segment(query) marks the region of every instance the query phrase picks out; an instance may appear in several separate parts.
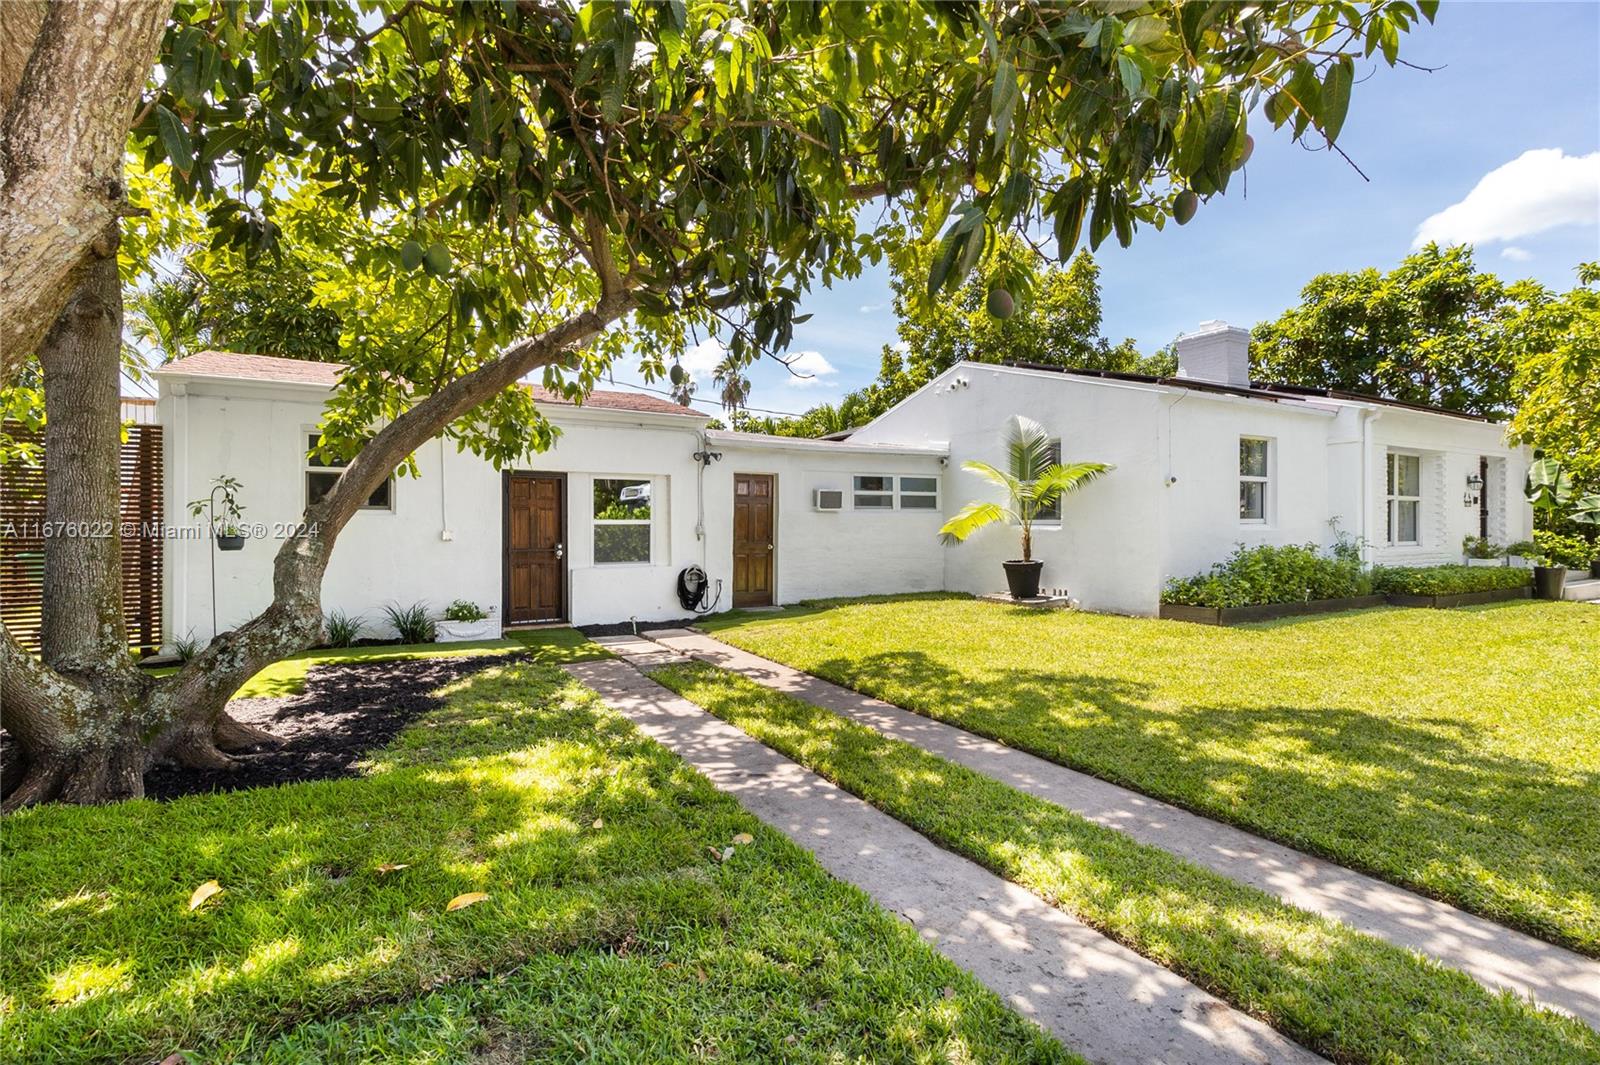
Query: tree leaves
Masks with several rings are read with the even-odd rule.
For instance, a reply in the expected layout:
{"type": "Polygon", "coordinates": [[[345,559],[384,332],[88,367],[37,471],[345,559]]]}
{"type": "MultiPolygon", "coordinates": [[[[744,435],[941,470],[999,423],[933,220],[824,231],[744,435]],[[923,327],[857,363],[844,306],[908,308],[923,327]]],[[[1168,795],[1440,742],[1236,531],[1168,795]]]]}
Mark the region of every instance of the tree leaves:
{"type": "Polygon", "coordinates": [[[488,900],[490,897],[489,893],[480,891],[462,893],[454,897],[446,904],[445,912],[451,912],[466,908],[488,900]]]}
{"type": "Polygon", "coordinates": [[[168,160],[176,171],[186,177],[192,172],[195,160],[193,147],[189,132],[177,115],[165,106],[158,104],[153,108],[160,135],[168,160]]]}
{"type": "Polygon", "coordinates": [[[1354,62],[1346,58],[1329,66],[1322,87],[1320,125],[1329,142],[1336,140],[1342,128],[1348,109],[1354,74],[1354,62]]]}

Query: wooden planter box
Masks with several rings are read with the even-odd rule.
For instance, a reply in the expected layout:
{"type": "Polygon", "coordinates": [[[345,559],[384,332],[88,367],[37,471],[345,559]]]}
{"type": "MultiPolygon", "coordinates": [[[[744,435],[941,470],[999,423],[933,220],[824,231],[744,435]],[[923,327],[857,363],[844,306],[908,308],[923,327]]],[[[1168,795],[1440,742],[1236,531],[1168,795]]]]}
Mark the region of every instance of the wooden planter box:
{"type": "Polygon", "coordinates": [[[1264,604],[1235,607],[1211,607],[1169,604],[1161,604],[1159,614],[1160,618],[1201,624],[1226,625],[1272,620],[1294,616],[1309,615],[1383,606],[1388,600],[1382,595],[1364,596],[1303,602],[1264,604]]]}
{"type": "Polygon", "coordinates": [[[1397,606],[1435,608],[1449,608],[1531,598],[1532,587],[1522,587],[1493,589],[1482,591],[1430,596],[1420,595],[1388,594],[1388,602],[1397,606]]]}

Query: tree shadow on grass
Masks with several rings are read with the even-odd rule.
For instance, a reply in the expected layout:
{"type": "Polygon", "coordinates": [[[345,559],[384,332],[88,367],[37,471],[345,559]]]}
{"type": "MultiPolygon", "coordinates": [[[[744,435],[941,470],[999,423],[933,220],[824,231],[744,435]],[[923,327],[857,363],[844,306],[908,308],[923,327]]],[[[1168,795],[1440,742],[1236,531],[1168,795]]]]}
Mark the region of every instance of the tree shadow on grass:
{"type": "Polygon", "coordinates": [[[1017,1058],[1062,1061],[1062,1054],[858,893],[829,879],[812,861],[554,669],[516,661],[460,677],[439,691],[445,701],[373,756],[361,777],[94,808],[44,807],[9,818],[0,849],[6,903],[0,915],[0,961],[10,999],[0,1059],[24,1061],[152,1060],[184,1047],[211,1058],[301,1047],[314,1059],[368,1039],[370,1023],[403,1047],[427,1041],[438,996],[459,993],[458,1010],[506,1025],[562,1025],[534,1033],[542,1056],[587,1061],[587,1049],[617,1046],[687,1058],[707,1038],[732,1061],[749,1045],[774,1058],[794,1055],[785,1038],[797,1033],[817,1058],[897,1057],[895,1039],[1031,1050],[1017,1058]],[[712,856],[739,832],[755,832],[756,842],[725,863],[712,856]],[[214,878],[223,892],[191,911],[190,892],[214,878]],[[446,902],[476,890],[487,900],[450,913],[446,902]],[[616,992],[631,985],[644,997],[624,1004],[616,992]]]}
{"type": "Polygon", "coordinates": [[[1116,678],[1036,669],[951,669],[920,651],[901,651],[824,660],[814,673],[1007,744],[1397,882],[1596,956],[1600,948],[1600,774],[1572,770],[1557,776],[1542,762],[1484,752],[1469,725],[1444,715],[1401,720],[1325,704],[1238,706],[1222,702],[1160,706],[1155,685],[1116,678]]]}

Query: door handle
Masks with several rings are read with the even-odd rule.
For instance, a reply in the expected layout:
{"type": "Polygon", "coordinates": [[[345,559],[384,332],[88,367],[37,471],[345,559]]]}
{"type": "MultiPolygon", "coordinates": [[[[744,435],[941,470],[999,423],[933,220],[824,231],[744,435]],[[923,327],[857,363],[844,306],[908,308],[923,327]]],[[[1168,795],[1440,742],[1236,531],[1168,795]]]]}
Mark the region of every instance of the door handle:
{"type": "Polygon", "coordinates": [[[564,544],[558,543],[555,547],[554,554],[556,559],[559,560],[564,557],[564,544]]]}

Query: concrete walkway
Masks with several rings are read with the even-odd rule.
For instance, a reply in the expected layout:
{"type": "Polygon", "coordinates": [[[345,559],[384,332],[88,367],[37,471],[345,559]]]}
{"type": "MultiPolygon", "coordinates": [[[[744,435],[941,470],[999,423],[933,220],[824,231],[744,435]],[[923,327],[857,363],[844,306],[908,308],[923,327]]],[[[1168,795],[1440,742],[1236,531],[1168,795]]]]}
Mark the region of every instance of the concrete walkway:
{"type": "Polygon", "coordinates": [[[1600,1030],[1600,962],[1390,884],[956,728],[727,645],[711,637],[681,629],[651,633],[667,653],[689,655],[733,671],[1066,808],[1090,820],[1273,895],[1293,905],[1435,959],[1495,989],[1507,989],[1574,1016],[1600,1030]]]}
{"type": "Polygon", "coordinates": [[[1113,1063],[1306,1065],[1324,1060],[1176,975],[1099,934],[1026,891],[953,854],[644,676],[629,661],[662,665],[662,654],[619,639],[601,642],[623,659],[569,664],[563,667],[632,721],[646,735],[666,746],[759,818],[813,853],[831,874],[862,889],[880,905],[910,921],[923,938],[1018,1010],[1092,1062],[1113,1063]]]}

